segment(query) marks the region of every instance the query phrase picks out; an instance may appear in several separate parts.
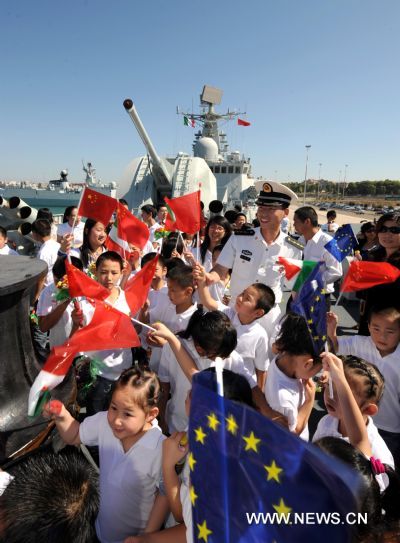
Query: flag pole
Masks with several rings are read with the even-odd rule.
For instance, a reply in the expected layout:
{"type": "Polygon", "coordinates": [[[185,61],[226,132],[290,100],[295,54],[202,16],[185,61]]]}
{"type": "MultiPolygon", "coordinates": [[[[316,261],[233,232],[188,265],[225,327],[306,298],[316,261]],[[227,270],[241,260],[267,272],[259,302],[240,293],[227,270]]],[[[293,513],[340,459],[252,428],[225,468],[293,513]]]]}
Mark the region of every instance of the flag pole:
{"type": "Polygon", "coordinates": [[[130,317],[132,322],[133,322],[142,326],[154,332],[156,332],[158,331],[154,328],[132,317],[130,317]]]}
{"type": "Polygon", "coordinates": [[[200,262],[200,239],[199,230],[196,235],[197,236],[196,249],[196,258],[197,262],[200,262]]]}
{"type": "MultiPolygon", "coordinates": [[[[82,202],[83,196],[85,192],[86,188],[86,183],[85,186],[81,193],[77,208],[78,211],[76,216],[74,218],[71,234],[72,234],[74,240],[74,230],[76,223],[77,218],[79,214],[79,209],[82,202]]],[[[68,257],[70,262],[71,262],[69,254],[69,250],[67,253],[67,257],[68,257]]]]}

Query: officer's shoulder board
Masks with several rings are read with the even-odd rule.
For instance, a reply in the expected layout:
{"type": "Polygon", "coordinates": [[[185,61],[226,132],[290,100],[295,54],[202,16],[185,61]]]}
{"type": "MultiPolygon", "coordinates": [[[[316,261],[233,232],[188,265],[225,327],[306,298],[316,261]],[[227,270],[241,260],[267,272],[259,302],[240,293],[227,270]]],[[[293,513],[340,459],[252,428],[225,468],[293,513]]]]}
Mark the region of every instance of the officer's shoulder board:
{"type": "Polygon", "coordinates": [[[289,234],[285,239],[286,242],[291,245],[300,250],[304,250],[304,245],[298,241],[299,240],[289,234]]]}
{"type": "Polygon", "coordinates": [[[248,228],[250,229],[245,229],[235,230],[234,233],[235,236],[251,236],[255,235],[255,230],[248,228]]]}

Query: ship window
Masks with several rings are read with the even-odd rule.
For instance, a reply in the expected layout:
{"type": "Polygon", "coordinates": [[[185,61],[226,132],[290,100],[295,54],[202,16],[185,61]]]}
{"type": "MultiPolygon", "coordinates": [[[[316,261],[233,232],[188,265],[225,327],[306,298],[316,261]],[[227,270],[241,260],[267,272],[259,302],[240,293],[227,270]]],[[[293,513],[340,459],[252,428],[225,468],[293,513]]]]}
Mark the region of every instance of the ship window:
{"type": "Polygon", "coordinates": [[[215,173],[220,173],[220,166],[215,166],[215,173]]]}
{"type": "Polygon", "coordinates": [[[248,168],[247,167],[246,165],[243,169],[243,173],[247,173],[248,168]]]}
{"type": "Polygon", "coordinates": [[[228,173],[233,174],[234,172],[234,168],[233,166],[229,166],[228,171],[228,173]]]}
{"type": "Polygon", "coordinates": [[[238,166],[236,167],[235,168],[235,173],[240,173],[240,167],[238,166]]]}
{"type": "Polygon", "coordinates": [[[221,172],[222,174],[226,174],[226,167],[221,167],[221,172]]]}
{"type": "Polygon", "coordinates": [[[211,166],[210,167],[211,172],[214,172],[214,168],[215,167],[211,166]]]}

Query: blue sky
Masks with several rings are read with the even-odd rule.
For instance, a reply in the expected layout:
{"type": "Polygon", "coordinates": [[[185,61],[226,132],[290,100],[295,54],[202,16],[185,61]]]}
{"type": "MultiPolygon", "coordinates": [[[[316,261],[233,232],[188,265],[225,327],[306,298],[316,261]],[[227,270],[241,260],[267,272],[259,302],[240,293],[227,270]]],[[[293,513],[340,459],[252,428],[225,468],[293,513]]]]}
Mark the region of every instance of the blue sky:
{"type": "Polygon", "coordinates": [[[196,109],[203,83],[225,90],[219,112],[228,108],[246,111],[251,127],[241,128],[232,123],[225,127],[233,151],[239,149],[252,159],[254,174],[284,182],[304,179],[305,145],[310,144],[308,176],[317,178],[320,164],[322,178],[336,180],[347,163],[347,180],[400,178],[399,40],[398,27],[400,4],[398,0],[237,0],[146,0],[69,0],[3,0],[0,4],[0,117],[0,180],[22,179],[45,180],[56,177],[62,168],[69,168],[71,180],[82,181],[81,159],[92,160],[102,181],[118,180],[131,159],[144,153],[142,143],[122,106],[123,98],[132,98],[159,154],[174,154],[179,151],[191,152],[192,129],[183,126],[181,117],[176,116],[176,106],[196,109]]]}

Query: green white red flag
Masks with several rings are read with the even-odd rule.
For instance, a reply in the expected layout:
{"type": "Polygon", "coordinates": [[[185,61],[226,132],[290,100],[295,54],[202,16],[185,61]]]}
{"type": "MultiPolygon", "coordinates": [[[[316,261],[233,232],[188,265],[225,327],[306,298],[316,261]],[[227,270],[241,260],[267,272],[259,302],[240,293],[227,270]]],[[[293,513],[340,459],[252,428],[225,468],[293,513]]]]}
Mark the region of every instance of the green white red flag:
{"type": "Polygon", "coordinates": [[[316,266],[319,262],[301,260],[289,258],[282,257],[278,257],[278,261],[284,268],[286,279],[287,287],[294,291],[298,292],[303,284],[316,266]]]}

